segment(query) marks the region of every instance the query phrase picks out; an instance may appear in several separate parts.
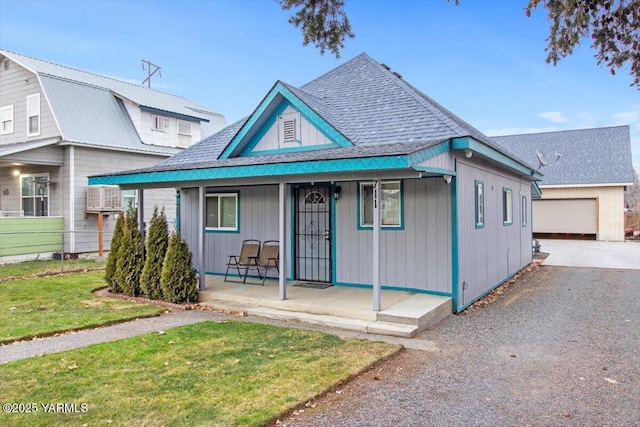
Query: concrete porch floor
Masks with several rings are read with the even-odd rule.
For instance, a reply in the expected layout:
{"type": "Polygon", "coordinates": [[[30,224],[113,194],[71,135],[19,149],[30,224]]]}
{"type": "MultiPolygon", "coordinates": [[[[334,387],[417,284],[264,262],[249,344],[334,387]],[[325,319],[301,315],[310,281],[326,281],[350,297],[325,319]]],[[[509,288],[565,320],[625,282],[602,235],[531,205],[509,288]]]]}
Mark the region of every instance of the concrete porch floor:
{"type": "Polygon", "coordinates": [[[263,287],[257,278],[248,278],[246,284],[235,282],[224,282],[224,277],[208,275],[206,279],[206,289],[199,292],[199,301],[216,309],[235,311],[243,311],[250,315],[285,320],[291,320],[368,333],[407,337],[415,336],[419,332],[435,324],[452,313],[452,301],[450,297],[399,291],[381,290],[381,310],[377,312],[373,311],[373,289],[338,286],[334,286],[324,289],[317,289],[294,286],[295,282],[287,282],[287,300],[280,300],[278,296],[278,283],[274,280],[267,280],[263,287]]]}

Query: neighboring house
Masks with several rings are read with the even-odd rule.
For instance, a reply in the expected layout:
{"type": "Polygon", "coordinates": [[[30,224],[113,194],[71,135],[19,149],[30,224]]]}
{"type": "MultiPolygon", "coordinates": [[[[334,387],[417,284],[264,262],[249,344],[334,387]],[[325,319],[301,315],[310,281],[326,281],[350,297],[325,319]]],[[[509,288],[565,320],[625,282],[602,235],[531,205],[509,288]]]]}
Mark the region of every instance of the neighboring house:
{"type": "MultiPolygon", "coordinates": [[[[380,288],[435,294],[452,297],[454,311],[463,309],[526,266],[532,260],[530,210],[534,179],[540,179],[533,169],[402,79],[398,74],[364,53],[299,88],[277,81],[251,115],[154,167],[90,177],[90,184],[120,185],[126,188],[176,187],[180,189],[180,229],[193,251],[195,268],[208,274],[224,274],[228,255],[238,252],[244,239],[276,240],[280,242],[279,298],[286,299],[286,281],[326,282],[337,286],[373,287],[374,311],[379,309],[380,288]]],[[[206,280],[200,274],[200,285],[203,290],[206,280]]]]}
{"type": "MultiPolygon", "coordinates": [[[[88,183],[86,178],[91,174],[151,166],[223,128],[227,123],[223,116],[185,98],[7,51],[0,49],[0,232],[48,231],[53,233],[36,233],[29,235],[5,235],[0,250],[0,256],[60,250],[61,231],[65,230],[65,252],[97,251],[98,211],[111,212],[121,210],[136,199],[136,192],[121,192],[117,188],[94,188],[87,202],[88,183]]],[[[154,204],[166,207],[170,222],[175,216],[175,190],[148,191],[146,206],[151,210],[154,204]]],[[[109,245],[115,214],[104,221],[105,248],[109,245]]]]}
{"type": "Polygon", "coordinates": [[[583,237],[607,241],[624,241],[624,188],[633,184],[634,178],[633,173],[629,126],[609,127],[493,137],[493,140],[531,164],[538,164],[544,177],[540,185],[543,197],[533,202],[533,232],[538,237],[583,237]],[[542,154],[542,163],[538,158],[538,153],[542,154]]]}

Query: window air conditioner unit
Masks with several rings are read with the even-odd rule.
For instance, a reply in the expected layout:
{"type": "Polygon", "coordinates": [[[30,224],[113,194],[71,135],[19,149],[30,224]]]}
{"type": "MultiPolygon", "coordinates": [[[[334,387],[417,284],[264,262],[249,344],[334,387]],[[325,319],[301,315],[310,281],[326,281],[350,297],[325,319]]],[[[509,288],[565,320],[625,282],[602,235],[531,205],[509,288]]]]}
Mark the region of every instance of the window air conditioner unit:
{"type": "Polygon", "coordinates": [[[123,210],[123,199],[119,187],[115,186],[96,186],[87,188],[87,210],[92,211],[123,210]]]}

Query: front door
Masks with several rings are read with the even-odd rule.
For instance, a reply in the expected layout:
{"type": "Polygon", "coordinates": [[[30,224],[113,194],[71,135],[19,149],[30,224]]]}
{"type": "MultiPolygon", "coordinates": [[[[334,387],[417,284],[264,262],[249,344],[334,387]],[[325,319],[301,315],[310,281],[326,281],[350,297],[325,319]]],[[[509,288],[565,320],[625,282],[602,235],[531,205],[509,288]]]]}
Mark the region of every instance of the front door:
{"type": "Polygon", "coordinates": [[[330,185],[297,186],[294,193],[295,213],[294,219],[295,223],[295,254],[294,267],[296,281],[331,282],[331,246],[332,242],[330,217],[331,189],[330,185]]]}

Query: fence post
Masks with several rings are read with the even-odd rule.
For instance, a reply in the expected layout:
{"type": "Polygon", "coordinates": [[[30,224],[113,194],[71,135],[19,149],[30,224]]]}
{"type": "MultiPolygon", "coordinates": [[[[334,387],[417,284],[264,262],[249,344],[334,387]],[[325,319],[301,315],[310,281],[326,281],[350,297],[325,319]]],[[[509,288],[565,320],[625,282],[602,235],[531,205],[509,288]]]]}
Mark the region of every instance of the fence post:
{"type": "Polygon", "coordinates": [[[65,249],[65,232],[63,229],[62,234],[62,244],[60,256],[61,264],[61,270],[65,269],[64,268],[65,249]]]}

